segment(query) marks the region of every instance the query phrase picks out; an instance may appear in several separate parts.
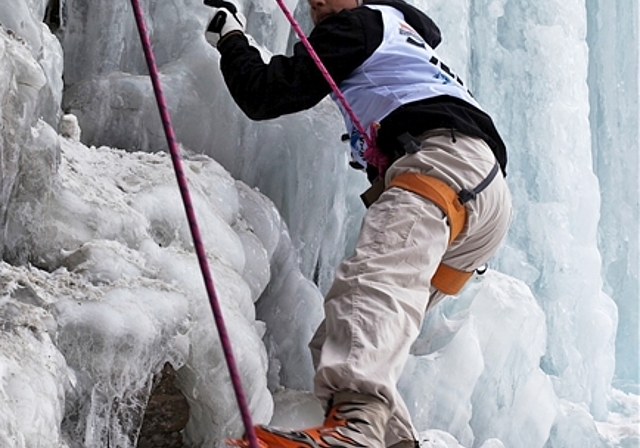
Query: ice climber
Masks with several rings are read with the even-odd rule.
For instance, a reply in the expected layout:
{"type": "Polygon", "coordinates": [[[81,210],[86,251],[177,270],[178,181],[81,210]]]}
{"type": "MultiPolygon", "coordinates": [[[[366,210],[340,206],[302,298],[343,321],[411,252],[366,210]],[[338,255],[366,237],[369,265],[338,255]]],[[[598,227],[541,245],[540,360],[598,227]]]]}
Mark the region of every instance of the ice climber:
{"type": "MultiPolygon", "coordinates": [[[[396,385],[428,309],[446,294],[455,294],[475,269],[483,266],[494,253],[508,230],[512,202],[505,179],[506,148],[492,121],[458,77],[433,51],[441,41],[440,30],[427,15],[400,0],[308,0],[314,28],[308,39],[366,130],[377,128],[376,148],[362,148],[362,137],[341,106],[352,144],[352,165],[365,169],[374,186],[365,196],[370,205],[365,216],[354,253],[337,267],[333,284],[325,299],[325,318],[310,344],[315,366],[314,392],[326,409],[326,419],[321,427],[295,431],[257,425],[256,436],[268,447],[418,448],[418,436],[396,385]]],[[[275,55],[266,63],[244,35],[244,19],[230,3],[214,11],[205,37],[221,54],[220,65],[226,84],[238,105],[250,119],[265,120],[311,108],[332,91],[301,42],[296,45],[292,56],[275,55]]]]}

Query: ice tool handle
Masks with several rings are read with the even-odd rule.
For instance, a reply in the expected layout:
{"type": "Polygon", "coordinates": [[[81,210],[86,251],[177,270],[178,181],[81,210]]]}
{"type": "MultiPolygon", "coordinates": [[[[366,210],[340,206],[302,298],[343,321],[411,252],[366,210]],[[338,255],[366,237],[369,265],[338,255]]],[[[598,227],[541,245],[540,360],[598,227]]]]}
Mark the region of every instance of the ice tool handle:
{"type": "Polygon", "coordinates": [[[177,180],[181,194],[199,264],[225,358],[245,429],[250,448],[260,448],[252,422],[245,394],[241,382],[239,371],[234,358],[229,335],[222,315],[222,311],[215,288],[196,218],[194,209],[181,159],[177,142],[161,85],[158,71],[139,0],[130,0],[153,87],[163,127],[165,133],[177,180]]]}

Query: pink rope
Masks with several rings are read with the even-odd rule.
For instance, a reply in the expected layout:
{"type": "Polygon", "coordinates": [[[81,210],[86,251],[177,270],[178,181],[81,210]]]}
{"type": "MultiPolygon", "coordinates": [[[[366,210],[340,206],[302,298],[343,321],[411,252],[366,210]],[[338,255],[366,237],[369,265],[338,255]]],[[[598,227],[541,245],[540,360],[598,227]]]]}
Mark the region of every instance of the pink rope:
{"type": "Polygon", "coordinates": [[[285,4],[283,0],[276,0],[288,20],[320,71],[349,116],[354,125],[358,131],[365,139],[366,145],[368,149],[365,153],[365,158],[367,152],[371,154],[376,146],[370,135],[364,128],[358,119],[350,105],[344,96],[315,51],[301,28],[285,4]]]}
{"type": "Polygon", "coordinates": [[[194,245],[212,310],[234,390],[248,439],[250,448],[260,448],[253,426],[245,394],[242,386],[239,372],[234,358],[230,340],[223,317],[222,312],[215,289],[208,262],[198,226],[185,174],[183,169],[178,147],[166,102],[162,90],[158,72],[139,1],[140,0],[131,0],[136,22],[149,71],[166,137],[190,228],[194,245]]]}

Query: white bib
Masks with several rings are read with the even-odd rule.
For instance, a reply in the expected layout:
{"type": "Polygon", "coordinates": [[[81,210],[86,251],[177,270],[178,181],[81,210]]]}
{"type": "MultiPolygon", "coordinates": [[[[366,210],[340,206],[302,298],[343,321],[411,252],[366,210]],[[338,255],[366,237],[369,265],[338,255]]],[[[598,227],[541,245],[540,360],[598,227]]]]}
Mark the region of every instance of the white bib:
{"type": "MultiPolygon", "coordinates": [[[[396,109],[405,104],[430,98],[446,95],[461,99],[482,110],[460,79],[445,65],[440,61],[435,52],[414,29],[405,22],[400,11],[390,6],[374,5],[365,5],[369,8],[382,12],[384,34],[381,44],[367,60],[338,86],[367,133],[374,123],[378,123],[396,109]]],[[[350,138],[352,157],[365,168],[367,164],[362,155],[366,149],[364,139],[355,127],[350,118],[333,93],[332,98],[336,101],[343,115],[350,138]]]]}

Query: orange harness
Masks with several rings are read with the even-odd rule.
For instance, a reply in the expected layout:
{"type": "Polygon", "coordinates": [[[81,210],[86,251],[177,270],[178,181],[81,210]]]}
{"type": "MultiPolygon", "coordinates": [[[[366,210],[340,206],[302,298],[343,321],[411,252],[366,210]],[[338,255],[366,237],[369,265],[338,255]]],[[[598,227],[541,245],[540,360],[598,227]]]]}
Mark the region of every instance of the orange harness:
{"type": "MultiPolygon", "coordinates": [[[[431,201],[439,207],[447,217],[450,227],[450,233],[449,244],[451,244],[463,229],[467,218],[466,207],[462,204],[454,190],[442,181],[433,177],[416,173],[405,172],[397,175],[386,188],[399,187],[419,195],[431,201]]],[[[445,294],[452,295],[457,294],[471,277],[473,272],[466,272],[451,267],[441,262],[431,280],[431,284],[437,289],[445,294]]]]}
{"type": "MultiPolygon", "coordinates": [[[[404,172],[392,179],[387,188],[399,187],[419,195],[431,201],[439,207],[447,217],[450,227],[449,245],[453,242],[463,229],[467,220],[467,212],[464,202],[475,199],[476,195],[489,185],[499,170],[500,165],[496,164],[489,175],[472,191],[467,190],[457,193],[446,183],[436,178],[418,173],[404,172]]],[[[430,282],[433,286],[444,294],[457,295],[475,271],[468,272],[456,269],[441,262],[430,282]]]]}

